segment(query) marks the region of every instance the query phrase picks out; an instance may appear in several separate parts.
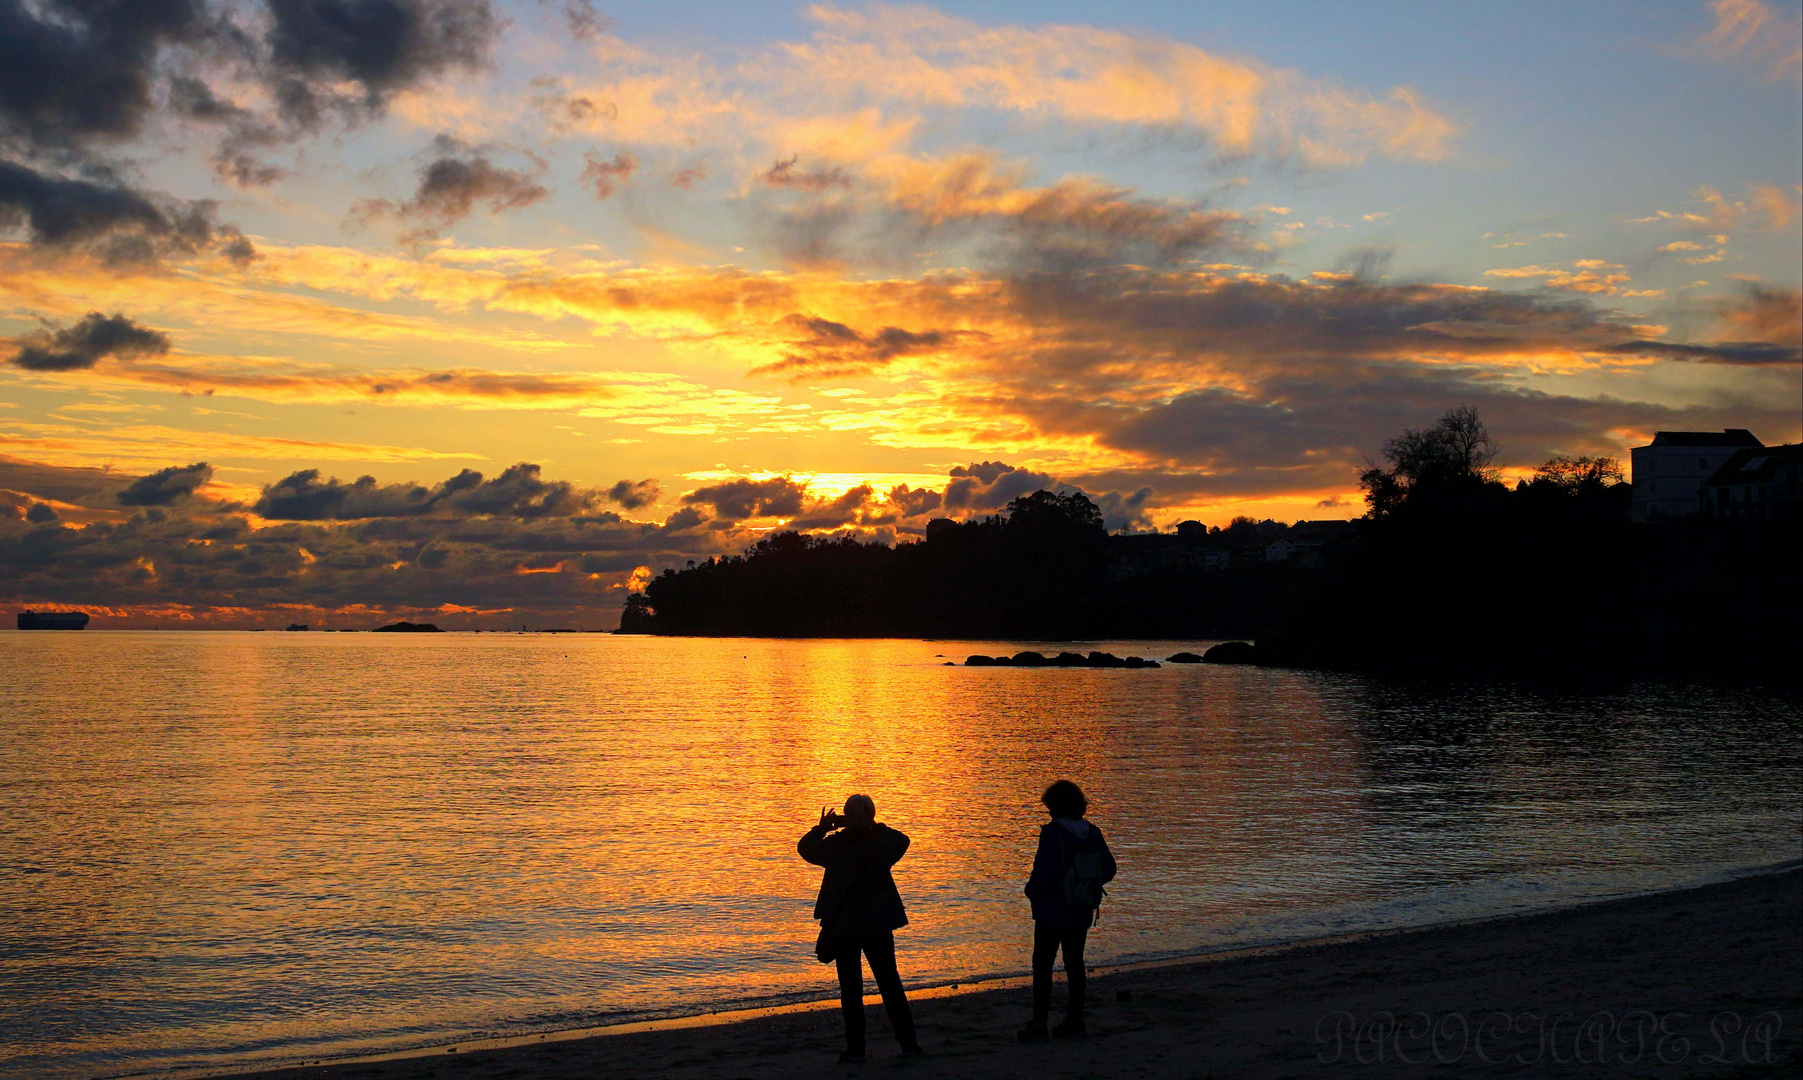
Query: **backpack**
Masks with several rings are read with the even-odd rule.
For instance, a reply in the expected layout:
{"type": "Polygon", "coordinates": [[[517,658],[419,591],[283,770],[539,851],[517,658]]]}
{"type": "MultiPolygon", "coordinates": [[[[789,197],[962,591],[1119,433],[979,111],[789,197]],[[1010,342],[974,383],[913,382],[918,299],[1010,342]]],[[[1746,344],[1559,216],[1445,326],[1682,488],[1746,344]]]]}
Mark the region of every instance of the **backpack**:
{"type": "Polygon", "coordinates": [[[1070,841],[1066,841],[1065,866],[1061,892],[1066,902],[1076,907],[1088,909],[1098,909],[1106,893],[1102,879],[1104,865],[1102,852],[1093,850],[1069,850],[1070,841]]]}

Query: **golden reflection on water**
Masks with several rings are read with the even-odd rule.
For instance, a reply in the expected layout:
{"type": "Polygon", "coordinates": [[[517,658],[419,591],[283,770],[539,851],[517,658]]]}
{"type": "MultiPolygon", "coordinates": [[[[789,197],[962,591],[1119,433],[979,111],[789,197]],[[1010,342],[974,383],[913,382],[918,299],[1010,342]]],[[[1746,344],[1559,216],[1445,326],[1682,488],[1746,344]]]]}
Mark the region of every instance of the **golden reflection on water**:
{"type": "MultiPolygon", "coordinates": [[[[487,1030],[573,1026],[625,1015],[786,994],[832,993],[810,953],[815,874],[793,851],[820,808],[861,790],[915,843],[896,874],[913,923],[900,936],[904,976],[922,982],[1023,969],[1029,914],[1020,892],[1039,821],[1038,791],[1059,775],[1082,782],[1123,866],[1090,949],[1096,962],[1485,912],[1661,882],[1797,855],[1799,709],[1780,699],[1653,688],[1574,698],[1501,688],[1422,690],[1338,675],[1174,665],[1157,671],[967,669],[942,662],[1014,646],[900,641],[777,641],[501,635],[5,634],[0,650],[7,691],[0,736],[0,1074],[57,1076],[351,1051],[487,1030]]],[[[1111,652],[1162,655],[1200,643],[1111,644],[1111,652]]]]}

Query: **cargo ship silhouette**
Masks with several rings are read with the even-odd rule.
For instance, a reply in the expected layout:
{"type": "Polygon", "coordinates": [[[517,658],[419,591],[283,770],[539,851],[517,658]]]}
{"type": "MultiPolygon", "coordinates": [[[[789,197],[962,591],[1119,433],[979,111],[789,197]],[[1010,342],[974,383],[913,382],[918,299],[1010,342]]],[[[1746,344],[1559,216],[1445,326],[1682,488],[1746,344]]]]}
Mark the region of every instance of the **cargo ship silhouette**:
{"type": "Polygon", "coordinates": [[[83,630],[91,618],[85,612],[34,612],[28,610],[17,614],[17,629],[22,630],[83,630]]]}

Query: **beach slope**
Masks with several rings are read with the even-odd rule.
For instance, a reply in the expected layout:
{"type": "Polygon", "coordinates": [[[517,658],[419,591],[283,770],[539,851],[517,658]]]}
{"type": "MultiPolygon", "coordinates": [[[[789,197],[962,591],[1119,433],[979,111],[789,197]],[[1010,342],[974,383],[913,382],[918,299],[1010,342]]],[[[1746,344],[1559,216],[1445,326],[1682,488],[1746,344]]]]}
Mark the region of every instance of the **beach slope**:
{"type": "Polygon", "coordinates": [[[915,1009],[928,1059],[899,1064],[880,1008],[872,1008],[870,1064],[841,1067],[838,1012],[826,1008],[726,1024],[483,1049],[464,1047],[408,1058],[290,1069],[245,1076],[345,1080],[542,1080],[602,1077],[831,1077],[900,1073],[956,1078],[1021,1077],[1266,1078],[1324,1076],[1770,1077],[1803,1075],[1803,869],[1792,869],[1722,884],[1594,904],[1564,911],[1298,947],[1260,955],[1097,974],[1091,981],[1090,1039],[1023,1047],[1013,1037],[1027,1013],[1027,990],[1011,987],[920,1000],[915,1009]]]}

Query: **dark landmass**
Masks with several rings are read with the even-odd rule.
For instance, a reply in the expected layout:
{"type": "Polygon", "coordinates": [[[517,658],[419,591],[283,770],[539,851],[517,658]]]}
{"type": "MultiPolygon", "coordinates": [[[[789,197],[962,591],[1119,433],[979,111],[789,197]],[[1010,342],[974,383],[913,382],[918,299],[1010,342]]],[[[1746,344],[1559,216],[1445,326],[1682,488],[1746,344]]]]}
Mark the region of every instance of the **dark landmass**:
{"type": "Polygon", "coordinates": [[[371,632],[395,632],[436,633],[443,632],[433,623],[415,623],[404,621],[393,623],[376,628],[371,632]]]}
{"type": "Polygon", "coordinates": [[[1641,525],[1627,519],[1632,491],[1611,459],[1553,459],[1531,480],[1508,487],[1487,466],[1493,451],[1475,414],[1461,408],[1427,431],[1406,433],[1385,448],[1392,466],[1363,473],[1371,513],[1356,522],[1303,522],[1290,526],[1239,519],[1223,530],[1186,521],[1174,534],[1107,535],[1098,508],[1082,494],[1041,491],[1014,501],[1005,514],[964,522],[934,521],[921,541],[893,545],[788,532],[769,536],[738,556],[666,571],[627,601],[621,632],[723,636],[880,636],[992,640],[1247,639],[1211,650],[1207,661],[1383,671],[1453,677],[1701,676],[1792,684],[1799,679],[1798,611],[1803,611],[1803,526],[1794,513],[1766,520],[1694,518],[1641,525]]]}
{"type": "Polygon", "coordinates": [[[83,630],[91,619],[85,612],[38,612],[27,610],[16,614],[16,625],[18,630],[83,630]]]}

